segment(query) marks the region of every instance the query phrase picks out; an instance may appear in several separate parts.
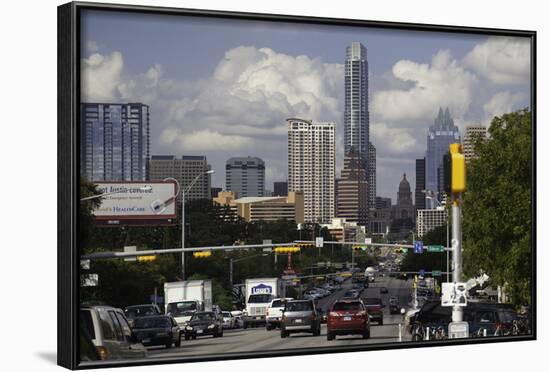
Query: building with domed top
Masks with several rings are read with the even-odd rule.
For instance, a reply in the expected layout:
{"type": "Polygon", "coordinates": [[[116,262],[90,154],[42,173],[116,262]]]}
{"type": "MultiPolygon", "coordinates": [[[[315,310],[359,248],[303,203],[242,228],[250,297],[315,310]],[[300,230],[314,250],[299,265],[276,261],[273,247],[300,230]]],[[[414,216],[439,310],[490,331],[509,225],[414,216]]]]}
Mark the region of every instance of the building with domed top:
{"type": "Polygon", "coordinates": [[[392,222],[390,232],[393,236],[394,239],[405,239],[414,228],[415,209],[412,198],[412,194],[410,184],[406,177],[405,172],[402,179],[399,184],[397,195],[396,204],[392,206],[392,222]]]}

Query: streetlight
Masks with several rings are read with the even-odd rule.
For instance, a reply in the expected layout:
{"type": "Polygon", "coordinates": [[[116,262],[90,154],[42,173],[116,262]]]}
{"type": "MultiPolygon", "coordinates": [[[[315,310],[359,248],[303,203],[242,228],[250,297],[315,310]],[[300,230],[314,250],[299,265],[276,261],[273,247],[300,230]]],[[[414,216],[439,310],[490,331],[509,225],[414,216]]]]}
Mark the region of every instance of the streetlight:
{"type": "Polygon", "coordinates": [[[270,255],[267,253],[260,253],[262,254],[257,254],[240,258],[236,259],[230,258],[229,272],[230,278],[230,284],[231,290],[233,287],[233,265],[234,263],[243,261],[257,257],[261,256],[264,257],[270,255]]]}
{"type": "MultiPolygon", "coordinates": [[[[216,172],[213,170],[209,170],[196,176],[195,178],[185,190],[181,189],[182,199],[181,203],[182,205],[182,249],[186,248],[185,247],[185,196],[192,188],[199,178],[205,175],[210,175],[216,172]]],[[[182,280],[185,280],[185,252],[186,251],[182,250],[181,262],[182,266],[182,280]]],[[[180,191],[179,184],[178,182],[178,191],[180,191]]],[[[176,194],[176,198],[177,196],[179,194],[176,194]]]]}
{"type": "MultiPolygon", "coordinates": [[[[114,191],[102,193],[103,194],[94,195],[86,197],[80,199],[80,201],[83,201],[90,200],[102,197],[113,194],[121,193],[126,191],[125,189],[121,189],[121,190],[114,191]]],[[[143,186],[139,188],[142,191],[148,191],[152,189],[151,186],[143,186]]]]}

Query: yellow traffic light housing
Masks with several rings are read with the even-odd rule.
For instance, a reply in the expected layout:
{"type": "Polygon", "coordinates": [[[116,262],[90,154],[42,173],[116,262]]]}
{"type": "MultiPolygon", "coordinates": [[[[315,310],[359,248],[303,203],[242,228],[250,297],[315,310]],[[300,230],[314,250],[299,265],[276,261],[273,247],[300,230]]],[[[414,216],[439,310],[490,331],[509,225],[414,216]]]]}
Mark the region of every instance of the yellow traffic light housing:
{"type": "Polygon", "coordinates": [[[211,256],[212,254],[213,253],[209,250],[205,250],[207,251],[197,251],[193,252],[193,257],[196,258],[207,258],[211,256]]]}
{"type": "Polygon", "coordinates": [[[466,172],[465,159],[462,148],[462,145],[454,143],[449,145],[449,150],[451,157],[451,192],[456,193],[464,192],[466,189],[466,172]]]}
{"type": "Polygon", "coordinates": [[[300,252],[301,248],[298,246],[291,246],[287,247],[285,246],[283,247],[276,247],[274,250],[275,253],[285,254],[294,253],[300,252]]]}
{"type": "Polygon", "coordinates": [[[462,145],[457,143],[449,144],[449,152],[445,154],[443,159],[444,173],[444,186],[446,193],[460,193],[466,191],[466,167],[465,158],[463,152],[462,145]]]}
{"type": "Polygon", "coordinates": [[[148,262],[155,261],[156,259],[156,255],[144,255],[142,256],[138,256],[137,259],[138,262],[148,262]]]}

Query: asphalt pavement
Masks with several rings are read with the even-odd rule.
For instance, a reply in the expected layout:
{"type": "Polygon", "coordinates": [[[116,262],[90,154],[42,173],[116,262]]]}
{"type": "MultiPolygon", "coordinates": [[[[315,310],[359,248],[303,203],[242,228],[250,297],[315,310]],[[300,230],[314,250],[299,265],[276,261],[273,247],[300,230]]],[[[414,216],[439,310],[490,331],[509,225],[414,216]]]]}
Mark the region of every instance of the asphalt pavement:
{"type": "MultiPolygon", "coordinates": [[[[181,346],[168,349],[156,347],[148,348],[148,358],[157,358],[207,355],[212,356],[216,354],[279,350],[286,349],[297,350],[295,349],[317,347],[321,348],[341,346],[382,343],[394,343],[399,342],[399,324],[404,322],[401,314],[389,315],[389,296],[398,296],[400,307],[405,307],[410,299],[412,282],[386,277],[378,277],[375,283],[370,283],[370,287],[365,289],[361,294],[361,298],[374,297],[379,297],[386,306],[384,310],[384,325],[380,326],[375,324],[371,324],[371,338],[366,340],[359,336],[340,336],[332,341],[327,341],[326,334],[326,325],[322,324],[321,335],[316,337],[308,334],[292,334],[283,340],[278,329],[267,331],[265,327],[229,330],[225,330],[222,338],[204,337],[186,341],[182,338],[181,346]],[[380,287],[387,287],[389,294],[380,294],[380,287]]],[[[319,299],[318,306],[325,311],[352,286],[351,280],[346,280],[340,289],[323,299],[319,299]]],[[[407,341],[411,338],[402,327],[402,342],[407,341]]]]}

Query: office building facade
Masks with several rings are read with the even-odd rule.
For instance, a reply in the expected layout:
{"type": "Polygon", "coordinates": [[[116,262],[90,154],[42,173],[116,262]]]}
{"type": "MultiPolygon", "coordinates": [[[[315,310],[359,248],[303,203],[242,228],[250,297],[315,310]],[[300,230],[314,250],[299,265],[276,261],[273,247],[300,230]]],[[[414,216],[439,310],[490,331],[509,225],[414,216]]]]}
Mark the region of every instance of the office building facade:
{"type": "Polygon", "coordinates": [[[368,184],[364,161],[359,153],[353,150],[344,157],[344,166],[341,172],[341,178],[336,181],[336,217],[345,219],[348,222],[353,222],[363,226],[368,226],[368,215],[369,211],[368,204],[368,184]]]}
{"type": "Polygon", "coordinates": [[[467,126],[464,137],[463,146],[463,151],[466,162],[468,162],[473,159],[477,157],[475,153],[475,144],[478,139],[483,141],[487,139],[487,127],[480,125],[474,126],[467,126]]]}
{"type": "Polygon", "coordinates": [[[235,157],[227,160],[225,170],[226,171],[225,178],[226,185],[225,190],[230,191],[237,192],[240,197],[259,197],[264,196],[265,178],[265,164],[263,160],[257,157],[252,157],[235,157]]]}
{"type": "Polygon", "coordinates": [[[438,115],[433,124],[429,129],[427,137],[427,147],[425,160],[426,174],[425,180],[426,186],[426,190],[434,194],[440,201],[444,191],[444,186],[442,181],[443,177],[443,169],[442,164],[443,156],[448,152],[450,143],[460,143],[461,139],[458,127],[454,125],[454,122],[450,115],[448,108],[444,111],[440,108],[438,115]]]}
{"type": "MultiPolygon", "coordinates": [[[[194,181],[194,185],[185,193],[186,200],[207,199],[211,199],[211,175],[205,173],[212,169],[208,163],[206,156],[185,155],[178,159],[173,155],[153,155],[150,160],[149,167],[150,180],[162,180],[166,178],[175,178],[179,183],[181,188],[185,190],[189,188],[194,181]]],[[[181,201],[182,191],[178,196],[178,200],[181,201]]]]}
{"type": "Polygon", "coordinates": [[[416,167],[415,172],[416,170],[415,191],[415,209],[426,209],[426,192],[425,194],[426,186],[425,178],[426,172],[425,166],[426,162],[426,158],[416,159],[416,167]]]}
{"type": "Polygon", "coordinates": [[[81,133],[81,151],[80,155],[81,167],[81,175],[91,181],[142,181],[147,179],[148,175],[147,167],[150,151],[149,106],[139,103],[82,103],[80,107],[81,133]]]}
{"type": "Polygon", "coordinates": [[[304,192],[305,222],[329,223],[335,214],[335,123],[317,122],[290,117],[287,121],[288,139],[288,192],[296,192],[300,191],[304,192]]]}
{"type": "Polygon", "coordinates": [[[435,209],[421,209],[417,210],[416,226],[417,232],[418,237],[423,237],[427,233],[432,230],[436,227],[446,225],[447,221],[447,211],[442,207],[438,207],[435,209]]]}
{"type": "Polygon", "coordinates": [[[283,181],[278,181],[274,182],[274,187],[273,196],[287,196],[288,194],[288,183],[283,181]]]}

